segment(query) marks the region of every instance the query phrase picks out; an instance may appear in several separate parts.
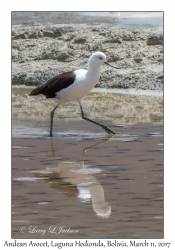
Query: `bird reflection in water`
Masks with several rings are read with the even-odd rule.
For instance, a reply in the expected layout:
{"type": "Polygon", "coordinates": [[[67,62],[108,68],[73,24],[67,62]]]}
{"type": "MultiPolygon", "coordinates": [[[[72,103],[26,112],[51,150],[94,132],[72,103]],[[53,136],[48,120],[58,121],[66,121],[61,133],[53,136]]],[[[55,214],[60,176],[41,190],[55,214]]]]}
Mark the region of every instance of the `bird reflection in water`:
{"type": "MultiPolygon", "coordinates": [[[[83,149],[82,161],[73,162],[69,161],[59,161],[57,167],[49,168],[48,166],[45,171],[40,171],[32,172],[38,177],[49,177],[45,180],[49,185],[50,187],[58,190],[62,193],[67,196],[78,196],[81,202],[90,202],[92,199],[92,206],[94,211],[99,217],[104,218],[108,218],[111,213],[111,206],[105,201],[104,190],[102,186],[99,182],[93,175],[94,174],[103,171],[99,168],[89,168],[89,165],[84,165],[84,160],[86,152],[92,148],[98,145],[108,141],[113,137],[113,135],[109,135],[104,138],[98,142],[94,143],[90,146],[83,149]]],[[[54,148],[53,139],[51,138],[52,155],[55,157],[55,152],[54,148]]]]}

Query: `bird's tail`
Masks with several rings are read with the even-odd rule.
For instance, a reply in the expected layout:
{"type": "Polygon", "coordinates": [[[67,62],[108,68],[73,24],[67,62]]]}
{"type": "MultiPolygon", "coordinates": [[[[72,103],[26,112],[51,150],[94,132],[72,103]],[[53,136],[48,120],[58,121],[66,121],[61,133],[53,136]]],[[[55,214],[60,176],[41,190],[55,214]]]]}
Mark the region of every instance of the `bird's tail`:
{"type": "Polygon", "coordinates": [[[42,94],[45,86],[43,85],[42,85],[38,87],[33,90],[32,91],[29,95],[30,96],[42,94]]]}

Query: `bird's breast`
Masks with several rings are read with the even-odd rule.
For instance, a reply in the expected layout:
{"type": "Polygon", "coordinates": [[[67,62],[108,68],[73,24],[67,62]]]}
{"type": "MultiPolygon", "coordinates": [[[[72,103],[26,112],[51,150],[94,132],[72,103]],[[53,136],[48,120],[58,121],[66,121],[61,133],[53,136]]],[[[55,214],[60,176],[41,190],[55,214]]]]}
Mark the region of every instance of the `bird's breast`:
{"type": "Polygon", "coordinates": [[[86,70],[76,70],[78,71],[74,71],[74,72],[76,76],[73,84],[57,93],[57,95],[56,97],[61,100],[64,100],[64,102],[67,102],[81,99],[83,97],[89,93],[92,88],[98,83],[99,79],[99,75],[97,74],[88,75],[86,70]]]}

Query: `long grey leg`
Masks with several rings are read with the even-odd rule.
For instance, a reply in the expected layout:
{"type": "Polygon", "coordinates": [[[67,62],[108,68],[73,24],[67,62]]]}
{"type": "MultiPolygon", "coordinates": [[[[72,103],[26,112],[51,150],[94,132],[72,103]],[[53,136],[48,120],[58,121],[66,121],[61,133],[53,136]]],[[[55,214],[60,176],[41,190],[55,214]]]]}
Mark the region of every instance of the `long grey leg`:
{"type": "Polygon", "coordinates": [[[50,116],[51,114],[50,128],[50,137],[52,137],[52,131],[53,123],[53,119],[54,113],[58,106],[58,105],[51,111],[50,116]]]}
{"type": "Polygon", "coordinates": [[[94,121],[86,117],[85,117],[82,106],[81,101],[78,101],[81,111],[82,118],[97,125],[101,127],[109,134],[111,133],[114,134],[116,133],[111,130],[111,129],[104,125],[94,121]]]}

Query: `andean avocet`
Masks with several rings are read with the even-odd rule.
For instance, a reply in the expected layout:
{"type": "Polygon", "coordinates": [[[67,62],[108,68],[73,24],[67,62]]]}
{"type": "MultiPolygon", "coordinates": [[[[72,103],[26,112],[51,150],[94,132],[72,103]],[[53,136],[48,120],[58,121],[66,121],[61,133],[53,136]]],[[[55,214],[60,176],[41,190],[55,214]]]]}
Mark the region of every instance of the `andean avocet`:
{"type": "Polygon", "coordinates": [[[113,66],[106,61],[106,55],[101,52],[94,52],[90,57],[88,61],[88,70],[80,69],[73,71],[62,73],[50,79],[44,84],[36,88],[29,94],[30,96],[42,94],[46,96],[46,98],[53,98],[57,103],[56,107],[51,111],[50,130],[50,135],[52,138],[52,132],[54,112],[60,104],[69,103],[67,102],[77,101],[79,104],[82,118],[99,126],[103,128],[106,132],[110,134],[110,133],[115,134],[111,129],[104,125],[90,119],[85,116],[83,110],[81,100],[98,82],[100,77],[100,66],[104,64],[104,63],[114,68],[121,69],[113,66]]]}

